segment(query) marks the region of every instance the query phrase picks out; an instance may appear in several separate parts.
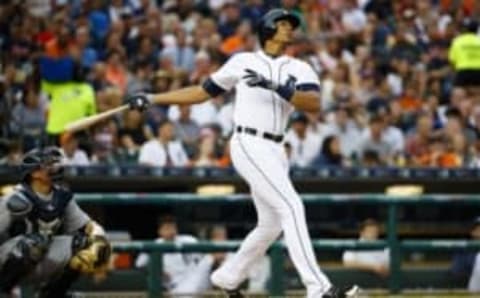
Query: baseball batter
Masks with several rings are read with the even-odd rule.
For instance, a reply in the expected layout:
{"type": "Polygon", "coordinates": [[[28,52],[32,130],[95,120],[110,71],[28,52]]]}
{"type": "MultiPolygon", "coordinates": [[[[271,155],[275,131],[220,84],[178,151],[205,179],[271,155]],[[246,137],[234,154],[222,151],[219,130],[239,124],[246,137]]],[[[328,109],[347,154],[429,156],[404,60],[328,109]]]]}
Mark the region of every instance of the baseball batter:
{"type": "Polygon", "coordinates": [[[257,52],[239,53],[232,56],[225,64],[200,86],[195,86],[160,94],[138,94],[129,99],[130,108],[144,110],[150,104],[197,104],[235,88],[236,96],[234,111],[235,131],[231,140],[231,154],[233,163],[237,171],[249,184],[258,216],[258,225],[246,238],[237,253],[212,274],[211,279],[213,284],[227,291],[230,297],[243,297],[241,292],[237,289],[247,276],[249,268],[263,257],[269,247],[283,232],[289,254],[307,289],[307,298],[356,297],[358,290],[356,286],[343,289],[335,287],[318,267],[312,246],[306,222],[304,207],[288,176],[288,163],[282,140],[290,113],[295,109],[311,112],[318,111],[320,102],[319,98],[320,84],[316,74],[309,65],[297,59],[283,55],[284,46],[291,41],[294,29],[299,26],[300,20],[294,15],[282,9],[273,9],[262,18],[258,28],[258,34],[262,50],[257,52]]]}

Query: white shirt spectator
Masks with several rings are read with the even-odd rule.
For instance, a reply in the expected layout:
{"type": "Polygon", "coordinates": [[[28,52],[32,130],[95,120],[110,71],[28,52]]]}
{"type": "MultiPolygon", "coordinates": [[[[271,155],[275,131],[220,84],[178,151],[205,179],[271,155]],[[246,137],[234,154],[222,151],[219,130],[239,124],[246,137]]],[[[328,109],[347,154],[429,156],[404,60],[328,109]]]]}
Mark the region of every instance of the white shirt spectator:
{"type": "Polygon", "coordinates": [[[319,135],[314,133],[310,130],[306,131],[305,139],[300,139],[299,135],[291,128],[287,132],[285,136],[285,142],[290,143],[292,151],[290,161],[291,166],[306,167],[310,166],[315,157],[319,154],[323,139],[319,137],[319,135]]]}
{"type": "Polygon", "coordinates": [[[339,62],[341,62],[348,64],[352,63],[356,60],[355,59],[351,52],[345,49],[343,49],[341,54],[340,61],[336,60],[338,59],[331,55],[327,52],[328,51],[323,50],[319,53],[319,57],[322,65],[329,71],[333,70],[337,67],[339,62]]]}
{"type": "Polygon", "coordinates": [[[347,31],[350,32],[361,32],[365,27],[367,23],[367,17],[365,13],[361,9],[357,8],[353,8],[353,9],[346,10],[342,12],[342,24],[347,31]]]}
{"type": "Polygon", "coordinates": [[[347,157],[351,157],[353,153],[359,154],[360,152],[359,147],[361,143],[361,139],[362,133],[364,129],[360,128],[353,120],[349,120],[343,128],[335,123],[331,123],[327,125],[326,130],[326,135],[334,135],[339,138],[341,151],[343,156],[347,157]]]}
{"type": "Polygon", "coordinates": [[[387,82],[390,88],[392,94],[397,97],[398,96],[400,96],[403,92],[403,80],[398,74],[394,73],[389,73],[387,76],[387,82]]]}
{"type": "Polygon", "coordinates": [[[30,14],[36,17],[46,17],[50,14],[52,9],[50,0],[27,0],[25,6],[30,14]]]}
{"type": "Polygon", "coordinates": [[[218,112],[216,122],[222,127],[222,131],[224,136],[228,136],[232,133],[233,129],[233,114],[234,104],[233,102],[229,102],[221,107],[220,111],[218,112]]]}
{"type": "Polygon", "coordinates": [[[142,145],[139,155],[139,163],[154,166],[174,166],[179,167],[186,166],[188,162],[188,158],[186,153],[182,145],[179,141],[170,141],[167,145],[163,145],[156,139],[149,141],[142,145]]]}
{"type": "MultiPolygon", "coordinates": [[[[209,124],[216,123],[219,111],[216,105],[210,100],[209,100],[200,104],[192,105],[191,108],[191,119],[195,121],[199,126],[203,126],[209,124]]],[[[176,122],[179,118],[180,112],[178,106],[170,106],[168,113],[168,117],[170,121],[176,122]]]]}
{"type": "Polygon", "coordinates": [[[387,247],[386,249],[382,250],[357,251],[345,251],[343,254],[343,263],[359,263],[367,265],[376,266],[383,266],[388,267],[390,262],[389,251],[387,247]]]}
{"type": "Polygon", "coordinates": [[[389,143],[395,153],[403,152],[405,149],[405,140],[404,135],[400,129],[394,126],[389,126],[384,130],[383,135],[383,137],[387,143],[389,143]]]}
{"type": "Polygon", "coordinates": [[[333,91],[335,86],[335,82],[330,78],[328,78],[322,81],[321,96],[321,104],[322,110],[327,111],[332,108],[335,104],[335,100],[333,95],[333,91]]]}
{"type": "MultiPolygon", "coordinates": [[[[193,293],[187,291],[186,288],[190,288],[194,278],[195,280],[195,284],[203,288],[191,288],[194,292],[206,290],[209,286],[208,276],[213,262],[212,258],[203,259],[201,254],[167,253],[163,255],[163,271],[168,277],[168,282],[166,286],[171,292],[182,293],[193,293]]],[[[188,235],[177,235],[173,241],[177,245],[194,243],[198,242],[195,237],[188,235]]],[[[145,267],[149,261],[149,256],[145,252],[139,255],[136,261],[136,267],[139,268],[145,267]]],[[[164,239],[160,238],[155,240],[156,243],[165,243],[164,239]]]]}
{"type": "Polygon", "coordinates": [[[91,163],[87,155],[84,151],[80,149],[76,149],[73,155],[73,156],[70,157],[66,155],[63,149],[60,149],[63,155],[62,164],[68,166],[87,166],[91,163]]]}
{"type": "Polygon", "coordinates": [[[362,152],[368,149],[371,149],[379,152],[381,156],[388,156],[392,155],[396,153],[403,152],[405,147],[405,141],[404,136],[400,129],[392,126],[388,126],[382,133],[380,142],[374,142],[371,138],[371,132],[369,128],[365,129],[361,136],[362,152]]]}

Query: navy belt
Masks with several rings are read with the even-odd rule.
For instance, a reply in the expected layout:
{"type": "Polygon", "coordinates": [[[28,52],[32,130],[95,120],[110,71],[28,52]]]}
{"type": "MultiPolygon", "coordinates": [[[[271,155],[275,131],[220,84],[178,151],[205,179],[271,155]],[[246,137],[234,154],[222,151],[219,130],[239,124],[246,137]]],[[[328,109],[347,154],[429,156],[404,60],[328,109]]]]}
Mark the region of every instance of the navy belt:
{"type": "Polygon", "coordinates": [[[257,129],[248,127],[240,126],[236,126],[236,131],[237,133],[241,133],[250,134],[250,135],[263,137],[265,139],[278,143],[282,142],[284,137],[283,135],[276,135],[268,132],[260,133],[257,129]]]}

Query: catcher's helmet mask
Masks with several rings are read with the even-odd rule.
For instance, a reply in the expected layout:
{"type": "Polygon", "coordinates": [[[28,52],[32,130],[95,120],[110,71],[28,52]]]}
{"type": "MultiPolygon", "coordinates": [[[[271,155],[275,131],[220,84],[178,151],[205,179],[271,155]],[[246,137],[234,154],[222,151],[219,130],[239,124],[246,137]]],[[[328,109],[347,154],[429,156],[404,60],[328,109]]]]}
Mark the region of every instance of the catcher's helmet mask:
{"type": "Polygon", "coordinates": [[[257,26],[257,30],[260,43],[263,46],[267,40],[271,39],[275,34],[277,30],[277,26],[276,22],[281,20],[285,20],[289,21],[292,26],[294,30],[299,27],[300,23],[299,17],[292,13],[286,10],[282,9],[273,9],[264,15],[257,26]]]}
{"type": "Polygon", "coordinates": [[[62,165],[62,160],[63,156],[60,150],[56,147],[44,147],[46,148],[34,149],[25,154],[22,160],[21,168],[22,174],[22,181],[27,182],[30,180],[30,175],[35,171],[41,169],[46,169],[49,175],[53,182],[62,182],[64,175],[64,169],[62,165]]]}

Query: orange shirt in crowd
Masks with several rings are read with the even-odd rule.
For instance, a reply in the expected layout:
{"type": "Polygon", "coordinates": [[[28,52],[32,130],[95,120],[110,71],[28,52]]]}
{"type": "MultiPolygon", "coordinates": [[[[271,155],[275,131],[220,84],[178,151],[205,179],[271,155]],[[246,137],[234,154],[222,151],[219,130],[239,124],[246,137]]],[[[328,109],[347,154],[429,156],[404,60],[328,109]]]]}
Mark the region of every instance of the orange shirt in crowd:
{"type": "Polygon", "coordinates": [[[106,80],[112,84],[118,87],[123,92],[121,93],[125,93],[127,85],[127,76],[126,71],[122,68],[118,68],[110,66],[107,65],[106,70],[106,80]]]}
{"type": "MultiPolygon", "coordinates": [[[[476,0],[462,0],[461,3],[461,7],[464,13],[469,16],[472,14],[474,9],[475,3],[476,0]]],[[[455,3],[460,1],[452,0],[441,0],[440,3],[441,7],[443,11],[446,11],[455,3]]]]}
{"type": "Polygon", "coordinates": [[[231,166],[232,165],[231,160],[229,155],[225,155],[223,156],[217,160],[217,166],[222,168],[226,168],[231,166]]]}
{"type": "Polygon", "coordinates": [[[453,152],[446,152],[441,154],[435,158],[431,152],[420,155],[414,159],[416,166],[428,167],[432,167],[451,168],[458,167],[462,166],[462,161],[461,157],[457,154],[453,152]]]}
{"type": "Polygon", "coordinates": [[[65,56],[69,54],[69,48],[71,44],[67,47],[65,49],[61,49],[58,44],[58,39],[56,38],[51,38],[47,43],[46,41],[45,48],[46,56],[53,58],[60,58],[65,56]]]}
{"type": "Polygon", "coordinates": [[[240,36],[236,35],[226,38],[220,47],[221,52],[227,55],[231,55],[242,50],[243,49],[245,44],[244,42],[244,38],[240,36]]]}
{"type": "Polygon", "coordinates": [[[460,167],[462,165],[462,161],[459,155],[453,152],[448,152],[443,154],[438,157],[436,163],[439,167],[446,168],[460,167]]]}
{"type": "Polygon", "coordinates": [[[399,103],[403,111],[415,112],[416,111],[422,107],[422,102],[419,98],[407,96],[406,94],[399,99],[399,103]]]}

